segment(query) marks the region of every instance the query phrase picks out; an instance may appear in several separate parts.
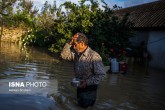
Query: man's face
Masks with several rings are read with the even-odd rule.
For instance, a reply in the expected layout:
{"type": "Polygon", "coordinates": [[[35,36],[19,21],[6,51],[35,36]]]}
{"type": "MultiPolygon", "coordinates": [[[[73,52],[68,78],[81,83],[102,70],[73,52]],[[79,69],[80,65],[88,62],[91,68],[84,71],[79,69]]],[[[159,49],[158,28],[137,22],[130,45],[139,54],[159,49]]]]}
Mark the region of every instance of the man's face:
{"type": "Polygon", "coordinates": [[[74,44],[74,49],[77,50],[75,51],[79,53],[79,51],[80,53],[83,47],[83,42],[79,42],[79,43],[75,41],[74,44]]]}
{"type": "Polygon", "coordinates": [[[80,52],[83,47],[84,43],[83,42],[79,42],[79,43],[76,41],[78,37],[78,34],[75,34],[74,37],[74,50],[75,48],[76,52],[80,52]]]}

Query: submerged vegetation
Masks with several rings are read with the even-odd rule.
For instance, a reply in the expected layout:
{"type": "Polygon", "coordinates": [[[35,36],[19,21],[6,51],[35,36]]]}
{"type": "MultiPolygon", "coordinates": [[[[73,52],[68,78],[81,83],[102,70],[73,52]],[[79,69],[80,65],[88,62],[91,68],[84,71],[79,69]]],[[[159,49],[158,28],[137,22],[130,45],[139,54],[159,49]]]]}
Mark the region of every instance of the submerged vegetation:
{"type": "Polygon", "coordinates": [[[125,48],[129,46],[129,38],[134,34],[131,28],[132,24],[128,20],[128,14],[122,17],[118,17],[114,15],[115,10],[121,9],[117,5],[112,8],[108,7],[108,5],[102,0],[102,8],[97,0],[80,0],[78,5],[69,1],[64,3],[57,7],[55,0],[54,4],[50,4],[46,1],[44,5],[41,9],[37,9],[31,1],[23,0],[0,0],[0,7],[1,37],[3,34],[3,27],[21,28],[27,32],[21,38],[22,45],[32,45],[37,46],[46,47],[53,52],[60,52],[65,43],[77,32],[81,32],[85,33],[88,37],[90,42],[89,43],[92,48],[100,53],[104,60],[105,54],[108,53],[110,48],[125,48]],[[86,2],[88,1],[88,5],[86,2]]]}

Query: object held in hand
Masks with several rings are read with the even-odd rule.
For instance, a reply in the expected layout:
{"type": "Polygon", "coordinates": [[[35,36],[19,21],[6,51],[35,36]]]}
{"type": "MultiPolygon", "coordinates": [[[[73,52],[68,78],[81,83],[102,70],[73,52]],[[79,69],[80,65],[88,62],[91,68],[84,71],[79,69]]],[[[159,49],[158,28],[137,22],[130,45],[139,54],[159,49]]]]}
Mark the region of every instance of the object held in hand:
{"type": "Polygon", "coordinates": [[[71,85],[74,87],[78,87],[80,84],[80,79],[76,78],[73,78],[71,82],[71,85]]]}

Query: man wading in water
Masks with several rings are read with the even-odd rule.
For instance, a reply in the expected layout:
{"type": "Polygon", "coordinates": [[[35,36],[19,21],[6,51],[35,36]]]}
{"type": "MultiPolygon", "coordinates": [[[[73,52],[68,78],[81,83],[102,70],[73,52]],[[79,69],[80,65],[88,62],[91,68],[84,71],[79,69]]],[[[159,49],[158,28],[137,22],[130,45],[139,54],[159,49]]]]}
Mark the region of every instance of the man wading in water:
{"type": "Polygon", "coordinates": [[[82,33],[76,33],[72,38],[70,42],[65,44],[65,45],[61,53],[61,57],[66,60],[74,61],[74,67],[75,77],[79,79],[80,79],[80,84],[77,88],[77,97],[78,105],[84,108],[86,108],[90,106],[93,106],[96,100],[97,91],[97,87],[101,80],[103,80],[103,79],[105,75],[104,67],[102,61],[102,59],[98,53],[94,51],[89,47],[88,46],[88,40],[86,36],[82,33]]]}

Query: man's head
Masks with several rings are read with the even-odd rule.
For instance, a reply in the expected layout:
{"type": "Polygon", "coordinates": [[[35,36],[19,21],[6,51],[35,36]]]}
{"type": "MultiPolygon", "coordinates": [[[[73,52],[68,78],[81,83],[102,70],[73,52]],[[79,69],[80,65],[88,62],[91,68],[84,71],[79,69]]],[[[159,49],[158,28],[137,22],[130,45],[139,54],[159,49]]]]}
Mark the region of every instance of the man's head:
{"type": "Polygon", "coordinates": [[[85,34],[81,33],[76,33],[73,38],[74,42],[73,46],[74,44],[74,49],[78,52],[83,52],[88,46],[88,39],[85,34]]]}

